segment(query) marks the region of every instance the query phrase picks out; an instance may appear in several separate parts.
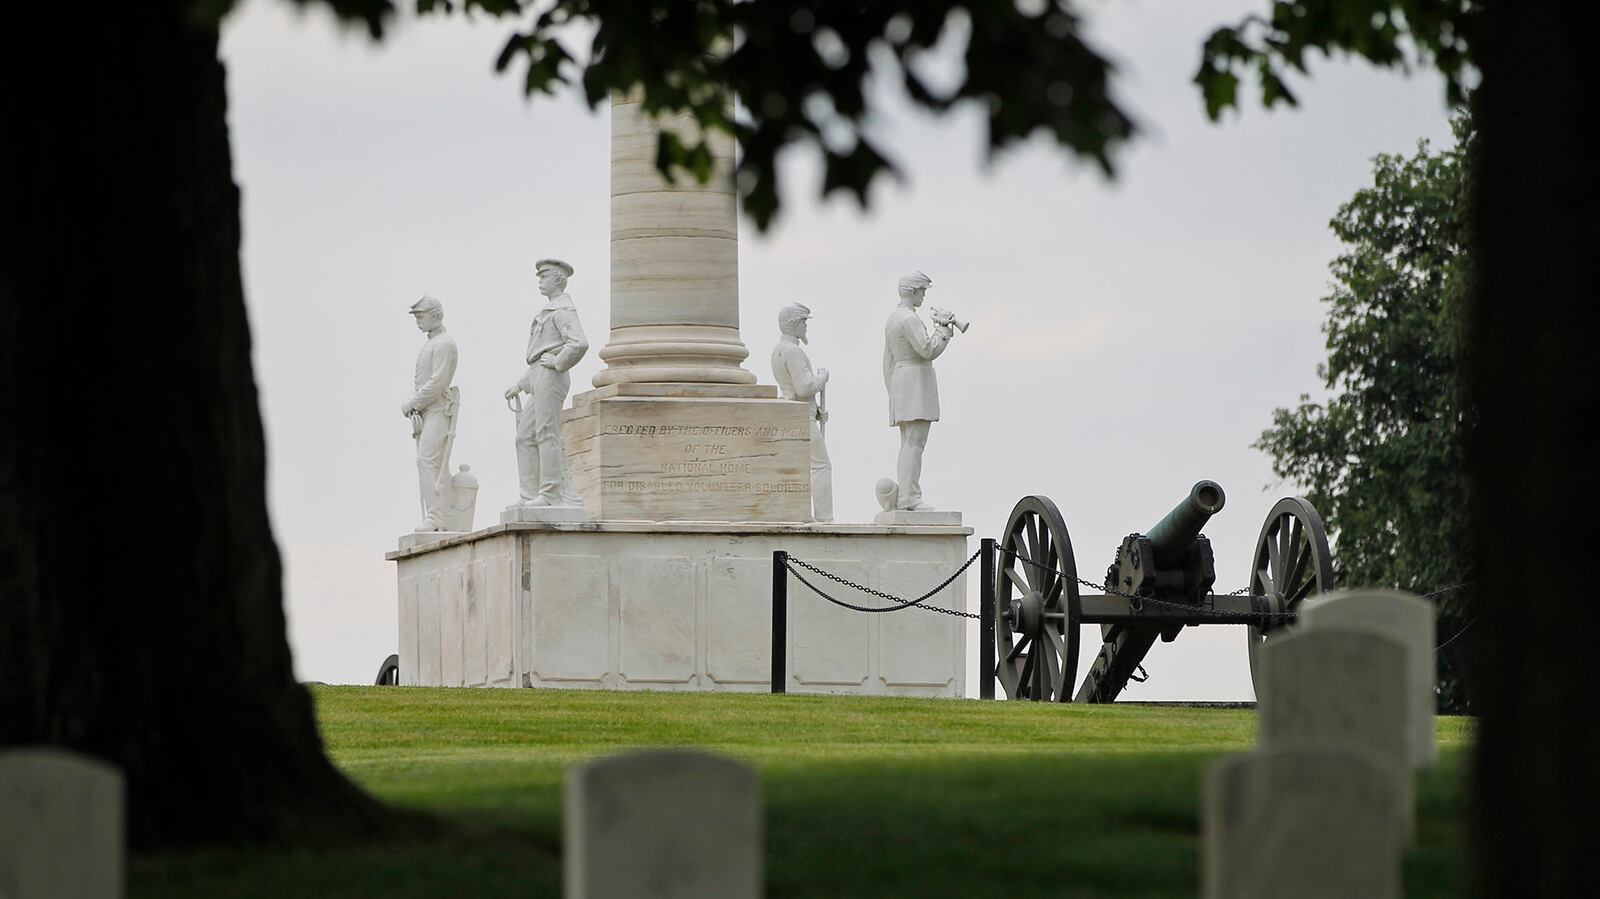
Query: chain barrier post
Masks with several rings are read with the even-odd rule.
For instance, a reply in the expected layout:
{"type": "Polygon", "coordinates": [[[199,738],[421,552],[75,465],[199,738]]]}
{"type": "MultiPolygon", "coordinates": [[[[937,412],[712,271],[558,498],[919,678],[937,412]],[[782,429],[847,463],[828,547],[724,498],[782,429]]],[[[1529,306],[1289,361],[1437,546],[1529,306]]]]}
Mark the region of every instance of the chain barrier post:
{"type": "Polygon", "coordinates": [[[786,692],[786,679],[787,609],[788,605],[787,588],[787,552],[780,550],[773,552],[773,571],[771,625],[771,694],[781,694],[786,692]]]}
{"type": "Polygon", "coordinates": [[[996,668],[995,615],[996,591],[996,542],[994,538],[982,538],[980,544],[980,656],[979,685],[980,699],[994,700],[996,668]]]}

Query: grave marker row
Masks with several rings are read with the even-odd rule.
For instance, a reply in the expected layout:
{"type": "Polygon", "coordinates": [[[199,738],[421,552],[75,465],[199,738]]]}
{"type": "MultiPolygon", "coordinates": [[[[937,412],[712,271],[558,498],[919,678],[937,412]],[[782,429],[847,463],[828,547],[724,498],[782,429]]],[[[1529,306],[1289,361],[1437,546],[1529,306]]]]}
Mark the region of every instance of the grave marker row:
{"type": "Polygon", "coordinates": [[[1433,609],[1407,594],[1379,591],[1329,594],[1305,605],[1296,628],[1271,638],[1262,646],[1257,749],[1216,762],[1207,772],[1202,794],[1202,885],[1206,897],[1325,896],[1399,897],[1401,856],[1415,834],[1414,769],[1433,765],[1436,755],[1433,733],[1433,609]]]}

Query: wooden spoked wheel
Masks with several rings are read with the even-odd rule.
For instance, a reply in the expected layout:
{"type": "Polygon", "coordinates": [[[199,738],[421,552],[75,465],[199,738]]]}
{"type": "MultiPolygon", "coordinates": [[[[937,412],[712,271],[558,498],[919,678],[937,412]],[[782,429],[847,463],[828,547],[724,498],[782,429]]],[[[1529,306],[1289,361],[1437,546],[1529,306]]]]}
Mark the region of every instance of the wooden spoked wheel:
{"type": "Polygon", "coordinates": [[[995,625],[997,676],[1009,699],[1070,702],[1078,662],[1081,610],[1076,568],[1070,539],[1058,509],[1050,499],[1042,496],[1024,497],[1011,512],[1001,543],[1002,553],[997,561],[995,625]]]}
{"type": "MultiPolygon", "coordinates": [[[[1333,577],[1331,555],[1323,521],[1312,505],[1301,497],[1286,497],[1278,501],[1269,512],[1257,542],[1249,585],[1250,596],[1281,596],[1285,610],[1295,612],[1307,597],[1326,592],[1332,588],[1333,577]]],[[[1258,650],[1266,635],[1279,627],[1270,624],[1266,627],[1249,624],[1247,636],[1252,679],[1259,697],[1258,650]]]]}
{"type": "Polygon", "coordinates": [[[383,661],[375,681],[376,686],[393,686],[399,684],[399,655],[392,654],[383,661]]]}

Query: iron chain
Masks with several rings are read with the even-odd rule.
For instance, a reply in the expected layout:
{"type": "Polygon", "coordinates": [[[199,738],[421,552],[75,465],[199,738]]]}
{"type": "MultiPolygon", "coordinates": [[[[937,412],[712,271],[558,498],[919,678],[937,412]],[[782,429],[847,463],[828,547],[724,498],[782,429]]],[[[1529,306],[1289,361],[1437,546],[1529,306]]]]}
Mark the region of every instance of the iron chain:
{"type": "Polygon", "coordinates": [[[910,607],[970,619],[980,619],[980,614],[935,606],[921,604],[945,589],[964,573],[981,555],[981,549],[971,556],[952,574],[937,586],[915,599],[905,600],[888,593],[855,583],[800,559],[785,556],[785,566],[804,586],[831,603],[859,612],[877,613],[898,611],[910,607]],[[795,565],[853,589],[888,601],[892,605],[885,607],[871,607],[858,605],[841,600],[826,593],[795,570],[795,565]]]}
{"type": "MultiPolygon", "coordinates": [[[[894,612],[910,607],[967,619],[981,619],[981,614],[922,604],[944,590],[965,572],[981,556],[981,550],[974,553],[953,573],[938,585],[915,599],[906,600],[889,593],[858,584],[803,560],[785,556],[785,567],[803,585],[830,603],[859,612],[870,613],[894,612]],[[854,604],[834,597],[817,586],[796,570],[797,566],[850,588],[889,602],[889,606],[873,607],[854,604]]],[[[1122,591],[1080,578],[1073,577],[1078,585],[1130,599],[1136,612],[1145,603],[1207,615],[1224,616],[1208,606],[1173,602],[1122,591]]],[[[1064,578],[1065,574],[1058,569],[1020,555],[1009,549],[997,545],[998,552],[1019,561],[1064,578]]],[[[1469,581],[1418,596],[1424,600],[1451,593],[1471,585],[1469,581]]],[[[1476,621],[1475,617],[1449,638],[1438,644],[1435,651],[1441,651],[1465,633],[1476,621]]],[[[1298,612],[1261,612],[1259,618],[1297,618],[1298,612]]],[[[1211,593],[1206,597],[1247,595],[1251,588],[1241,588],[1225,594],[1211,593]]]]}

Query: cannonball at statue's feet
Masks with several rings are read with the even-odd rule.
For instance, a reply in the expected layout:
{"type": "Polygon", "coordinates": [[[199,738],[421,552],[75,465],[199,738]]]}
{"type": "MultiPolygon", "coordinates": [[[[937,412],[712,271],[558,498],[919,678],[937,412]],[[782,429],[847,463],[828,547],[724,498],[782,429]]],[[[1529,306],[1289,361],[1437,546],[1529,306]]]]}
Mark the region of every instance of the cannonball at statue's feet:
{"type": "Polygon", "coordinates": [[[422,533],[442,531],[443,527],[438,523],[430,519],[425,521],[413,530],[417,533],[422,533]]]}

